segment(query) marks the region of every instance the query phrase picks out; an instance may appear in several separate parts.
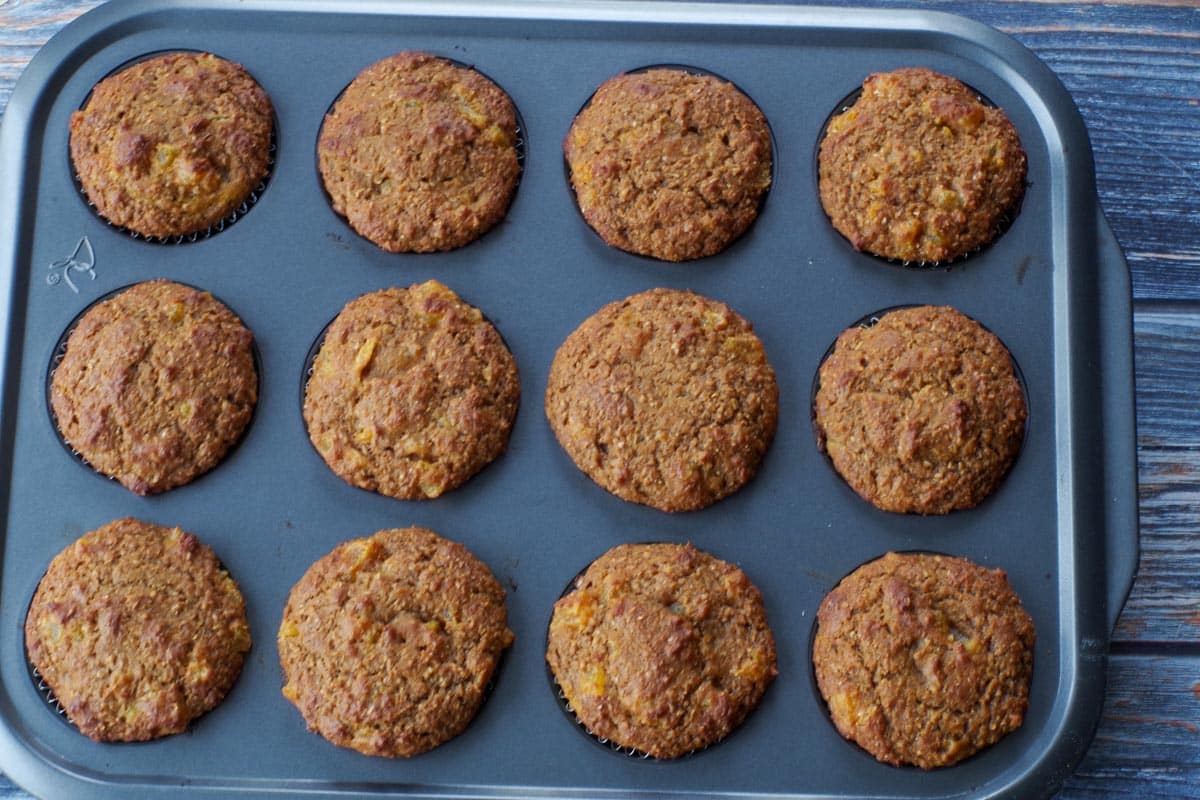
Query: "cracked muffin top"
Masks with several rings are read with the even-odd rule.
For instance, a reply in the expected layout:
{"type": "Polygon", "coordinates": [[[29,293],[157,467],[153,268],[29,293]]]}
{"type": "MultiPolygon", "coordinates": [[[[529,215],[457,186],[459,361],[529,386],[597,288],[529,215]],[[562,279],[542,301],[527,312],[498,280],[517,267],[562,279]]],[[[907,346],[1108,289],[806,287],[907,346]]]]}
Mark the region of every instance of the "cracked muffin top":
{"type": "Polygon", "coordinates": [[[98,212],[112,223],[145,236],[168,237],[206,231],[240,206],[268,174],[273,113],[269,96],[241,66],[207,53],[180,52],[159,56],[135,64],[97,83],[85,107],[71,115],[70,148],[71,160],[87,196],[98,212]]]}
{"type": "Polygon", "coordinates": [[[723,303],[687,291],[655,289],[607,305],[580,325],[560,346],[551,365],[545,397],[546,414],[557,439],[578,467],[598,484],[623,499],[671,512],[702,509],[738,490],[753,477],[775,434],[778,412],[778,391],[775,375],[752,325],[723,303]]]}
{"type": "Polygon", "coordinates": [[[307,382],[303,411],[310,440],[329,467],[349,484],[401,499],[434,498],[457,487],[505,451],[519,405],[520,385],[516,363],[497,330],[474,308],[437,280],[402,289],[393,287],[359,297],[346,305],[328,328],[307,382]]]}
{"type": "Polygon", "coordinates": [[[951,765],[992,744],[1019,727],[1027,710],[1035,640],[1034,626],[1002,569],[988,569],[962,558],[914,553],[890,553],[851,572],[820,604],[812,655],[818,685],[837,730],[886,764],[911,764],[926,769],[951,765]]]}
{"type": "Polygon", "coordinates": [[[767,121],[757,106],[732,84],[712,76],[692,74],[679,69],[660,68],[615,76],[601,85],[570,127],[563,145],[574,193],[585,220],[611,247],[668,261],[694,259],[719,253],[743,233],[755,219],[771,178],[772,148],[767,121]]]}
{"type": "Polygon", "coordinates": [[[1015,128],[1001,109],[984,104],[972,90],[954,78],[923,68],[907,68],[870,75],[864,82],[860,98],[849,109],[831,119],[819,149],[819,190],[821,203],[834,226],[856,249],[907,262],[939,262],[965,255],[993,240],[1017,207],[1025,189],[1026,157],[1015,128]]]}
{"type": "Polygon", "coordinates": [[[335,212],[345,217],[354,230],[388,252],[434,252],[459,248],[482,236],[505,216],[519,179],[517,114],[505,91],[476,71],[422,52],[402,52],[369,66],[350,83],[323,122],[318,141],[318,167],[335,212]]]}
{"type": "Polygon", "coordinates": [[[50,404],[63,440],[96,470],[115,479],[139,496],[158,493],[187,483],[216,466],[247,429],[257,402],[258,377],[254,359],[252,334],[232,311],[208,293],[164,279],[139,283],[87,309],[68,338],[65,354],[55,368],[51,381],[50,404]]]}
{"type": "Polygon", "coordinates": [[[834,468],[859,495],[882,510],[905,513],[938,514],[975,507],[997,487],[1014,462],[1022,444],[1027,413],[1025,399],[1008,350],[997,337],[974,320],[950,307],[920,306],[887,312],[871,328],[853,327],[840,334],[831,353],[821,366],[813,416],[820,446],[829,456],[834,468]]]}
{"type": "Polygon", "coordinates": [[[594,736],[661,758],[675,758],[708,746],[730,734],[758,704],[777,674],[775,646],[760,593],[742,570],[690,545],[658,543],[617,546],[600,557],[575,581],[575,587],[555,604],[548,636],[547,661],[572,711],[594,736]]]}
{"type": "Polygon", "coordinates": [[[277,638],[285,682],[282,692],[300,711],[310,729],[337,745],[375,756],[411,756],[430,750],[462,732],[477,713],[503,651],[514,642],[506,621],[505,592],[487,567],[464,547],[421,527],[382,530],[369,537],[344,542],[313,564],[290,592],[277,638]]]}

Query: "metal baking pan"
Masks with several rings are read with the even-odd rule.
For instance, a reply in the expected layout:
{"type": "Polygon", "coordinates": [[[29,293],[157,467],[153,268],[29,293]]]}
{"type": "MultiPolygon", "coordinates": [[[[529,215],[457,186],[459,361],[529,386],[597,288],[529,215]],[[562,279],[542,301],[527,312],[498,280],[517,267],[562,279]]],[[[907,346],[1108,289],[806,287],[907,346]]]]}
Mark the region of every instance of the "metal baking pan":
{"type": "Polygon", "coordinates": [[[0,638],[0,767],[35,794],[71,798],[331,796],[512,797],[1033,797],[1051,794],[1083,756],[1103,701],[1108,636],[1132,579],[1137,543],[1129,272],[1097,205],[1089,143],[1080,116],[1053,73],[1018,43],[983,25],[932,12],[617,2],[555,3],[133,1],[108,3],[68,26],[36,56],[12,95],[0,142],[0,290],[4,309],[0,495],[3,511],[0,638]],[[515,643],[480,714],[462,735],[428,754],[396,761],[361,756],[311,735],[281,693],[275,636],[286,594],[310,563],[344,539],[416,523],[467,544],[505,582],[515,643]],[[757,478],[740,492],[704,511],[672,516],[621,501],[593,485],[559,449],[544,418],[541,398],[554,349],[583,319],[610,301],[657,285],[688,288],[727,302],[754,323],[780,379],[780,430],[757,478]],[[780,675],[758,710],[722,744],[675,762],[645,762],[600,748],[562,714],[544,668],[545,632],[554,600],[577,571],[618,542],[687,540],[743,567],[761,589],[778,643],[780,675]],[[51,556],[83,533],[124,514],[185,527],[213,546],[245,591],[255,644],[243,674],[226,701],[181,735],[137,745],[101,745],[83,738],[46,703],[29,678],[21,634],[25,608],[51,556]],[[1029,713],[1021,730],[959,765],[929,773],[879,764],[835,733],[814,685],[809,656],[815,610],[825,593],[851,569],[890,550],[938,550],[1006,569],[1039,631],[1029,713]],[[439,278],[488,315],[506,338],[521,368],[523,401],[508,452],[461,488],[434,501],[406,503],[354,489],[331,474],[308,443],[297,400],[308,348],[344,302],[369,290],[439,278]],[[864,503],[834,474],[814,443],[808,402],[819,359],[840,330],[875,310],[912,303],[952,304],[994,330],[1011,349],[1028,385],[1030,416],[1023,452],[999,491],[975,509],[934,518],[883,513],[864,503]],[[74,462],[58,443],[45,404],[45,376],[58,338],[78,312],[107,291],[158,276],[210,289],[255,331],[262,367],[261,401],[247,436],[226,462],[188,486],[142,499],[74,462]],[[1007,110],[1029,154],[1029,186],[1020,213],[997,243],[950,269],[909,270],[856,252],[831,228],[818,203],[813,163],[818,136],[830,111],[872,71],[917,64],[955,75],[1007,110]],[[444,255],[389,255],[354,234],[328,206],[315,167],[316,132],[332,99],[368,63],[403,49],[422,49],[475,65],[511,94],[526,124],[523,180],[505,222],[477,242],[444,255]],[[731,79],[759,104],[771,123],[776,149],[774,183],[755,226],[721,255],[682,264],[657,263],[608,248],[583,223],[564,178],[560,143],[575,113],[602,81],[619,72],[658,63],[693,65],[731,79]],[[130,59],[164,49],[208,49],[245,65],[274,99],[278,128],[275,171],[260,199],[237,224],[200,242],[169,245],[136,240],[96,218],[73,184],[67,152],[68,119],[97,80],[130,59]]]}

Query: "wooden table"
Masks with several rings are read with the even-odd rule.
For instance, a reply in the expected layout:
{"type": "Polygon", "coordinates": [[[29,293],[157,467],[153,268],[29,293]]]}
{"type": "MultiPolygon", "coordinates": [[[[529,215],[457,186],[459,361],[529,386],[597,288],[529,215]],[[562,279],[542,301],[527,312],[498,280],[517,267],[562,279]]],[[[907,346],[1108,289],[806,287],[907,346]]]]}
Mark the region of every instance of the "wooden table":
{"type": "MultiPolygon", "coordinates": [[[[906,1],[858,0],[855,5],[899,7],[922,5],[974,18],[1007,32],[1035,51],[1061,78],[1083,113],[1093,144],[1101,204],[1129,262],[1133,277],[1136,362],[1141,559],[1138,577],[1113,635],[1108,688],[1101,725],[1088,755],[1061,792],[1059,798],[1200,798],[1200,343],[1200,0],[1125,0],[1062,2],[1051,0],[906,1]]],[[[20,73],[40,46],[70,20],[98,4],[97,0],[0,0],[0,115],[20,73]]],[[[29,797],[0,776],[0,800],[29,797]]]]}

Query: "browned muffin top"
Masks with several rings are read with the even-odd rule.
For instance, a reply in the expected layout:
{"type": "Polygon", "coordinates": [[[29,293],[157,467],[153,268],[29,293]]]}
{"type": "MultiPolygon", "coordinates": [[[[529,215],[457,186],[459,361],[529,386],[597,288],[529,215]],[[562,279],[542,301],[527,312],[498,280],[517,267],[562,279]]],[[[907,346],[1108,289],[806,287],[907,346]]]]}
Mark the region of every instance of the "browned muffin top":
{"type": "Polygon", "coordinates": [[[836,469],[860,496],[886,511],[932,514],[974,507],[994,490],[1015,460],[1023,438],[1027,407],[1009,352],[997,337],[970,318],[950,307],[923,306],[891,311],[870,328],[853,327],[843,332],[820,369],[814,416],[820,443],[836,469]]]}
{"type": "Polygon", "coordinates": [[[77,540],[54,557],[32,600],[25,623],[26,654],[75,725],[89,738],[99,741],[144,741],[184,731],[190,721],[218,704],[236,681],[251,640],[241,592],[210,549],[190,533],[128,518],[113,521],[77,540]]]}
{"type": "Polygon", "coordinates": [[[138,495],[154,494],[186,483],[215,466],[242,434],[251,419],[257,399],[257,377],[251,335],[234,313],[208,293],[165,280],[141,282],[88,309],[68,339],[66,353],[53,372],[50,401],[57,425],[67,443],[98,471],[114,478],[138,495]]]}
{"type": "Polygon", "coordinates": [[[822,601],[813,652],[817,682],[838,730],[884,763],[914,765],[926,769],[953,764],[990,745],[1021,725],[1028,703],[1035,637],[1033,624],[1001,569],[988,569],[958,557],[891,553],[852,572],[822,601]]]}
{"type": "Polygon", "coordinates": [[[372,756],[411,756],[431,749],[459,734],[475,716],[502,652],[514,641],[507,626],[504,591],[489,570],[462,545],[440,537],[424,528],[382,530],[369,537],[345,542],[313,564],[290,592],[277,639],[285,680],[283,695],[300,709],[309,729],[337,744],[372,756]]]}
{"type": "Polygon", "coordinates": [[[618,497],[667,511],[697,510],[734,492],[752,478],[773,437],[778,413],[778,391],[774,374],[751,324],[724,304],[684,290],[654,289],[608,305],[583,322],[558,349],[550,370],[545,399],[546,414],[559,442],[581,470],[618,497]]]}
{"type": "Polygon", "coordinates": [[[333,471],[352,485],[394,497],[408,499],[434,498],[464,482],[505,450],[519,404],[520,386],[516,364],[496,329],[476,310],[436,280],[403,289],[390,288],[351,300],[329,327],[306,388],[304,415],[311,441],[333,471]]]}
{"type": "Polygon", "coordinates": [[[519,178],[516,112],[506,93],[478,72],[424,53],[402,52],[371,65],[354,79],[325,118],[318,142],[319,170],[335,211],[346,217],[353,229],[388,252],[432,252],[459,248],[484,234],[505,216],[519,178]]]}
{"type": "Polygon", "coordinates": [[[620,545],[598,558],[576,581],[574,590],[556,602],[549,630],[547,661],[573,712],[595,736],[662,758],[674,758],[709,745],[727,736],[757,705],[777,673],[775,646],[759,591],[739,568],[688,545],[662,544],[620,545]]]}
{"type": "Polygon", "coordinates": [[[72,115],[70,145],[72,162],[90,202],[109,221],[146,236],[167,237],[202,231],[219,222],[242,204],[268,173],[273,115],[270,99],[252,77],[239,65],[210,54],[181,52],[156,57],[133,65],[96,85],[85,107],[72,115]]]}
{"type": "Polygon", "coordinates": [[[711,76],[664,68],[619,75],[602,84],[571,126],[563,145],[572,185],[585,220],[610,246],[672,262],[697,258],[721,252],[753,222],[771,178],[771,146],[769,128],[759,108],[732,84],[711,76]]]}
{"type": "Polygon", "coordinates": [[[1002,110],[984,105],[970,88],[953,78],[922,68],[909,68],[870,75],[864,82],[862,95],[851,108],[831,120],[819,151],[820,198],[834,226],[858,249],[890,258],[916,262],[944,261],[963,255],[995,239],[1004,218],[1014,212],[1025,189],[1026,157],[1014,127],[1002,110]]]}

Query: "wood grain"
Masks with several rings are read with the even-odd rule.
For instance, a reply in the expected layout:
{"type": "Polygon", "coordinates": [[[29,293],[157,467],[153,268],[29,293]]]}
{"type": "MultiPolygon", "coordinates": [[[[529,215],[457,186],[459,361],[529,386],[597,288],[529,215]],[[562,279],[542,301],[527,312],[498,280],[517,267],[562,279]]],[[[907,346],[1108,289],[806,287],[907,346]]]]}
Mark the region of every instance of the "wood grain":
{"type": "MultiPolygon", "coordinates": [[[[923,7],[960,14],[1000,28],[1034,50],[1058,75],[1078,105],[1092,138],[1100,202],[1129,261],[1134,285],[1141,555],[1139,574],[1114,635],[1109,683],[1101,726],[1085,759],[1058,796],[1062,800],[1200,798],[1200,399],[1200,0],[1079,0],[1070,3],[1053,0],[858,0],[854,5],[893,8],[923,7]]],[[[70,19],[98,4],[97,0],[9,0],[0,3],[0,116],[16,78],[38,48],[70,19]]],[[[0,776],[0,800],[28,798],[0,776]]],[[[815,0],[817,5],[846,5],[851,3],[815,0]]]]}
{"type": "Polygon", "coordinates": [[[1135,315],[1135,362],[1137,395],[1140,534],[1141,558],[1138,577],[1115,631],[1114,643],[1192,647],[1200,654],[1200,520],[1200,416],[1197,412],[1197,391],[1200,387],[1200,313],[1184,308],[1142,304],[1135,315]]]}
{"type": "Polygon", "coordinates": [[[1200,657],[1153,657],[1121,655],[1110,661],[1109,689],[1102,724],[1084,761],[1065,785],[1057,800],[1172,800],[1195,797],[1200,781],[1200,657]]]}

